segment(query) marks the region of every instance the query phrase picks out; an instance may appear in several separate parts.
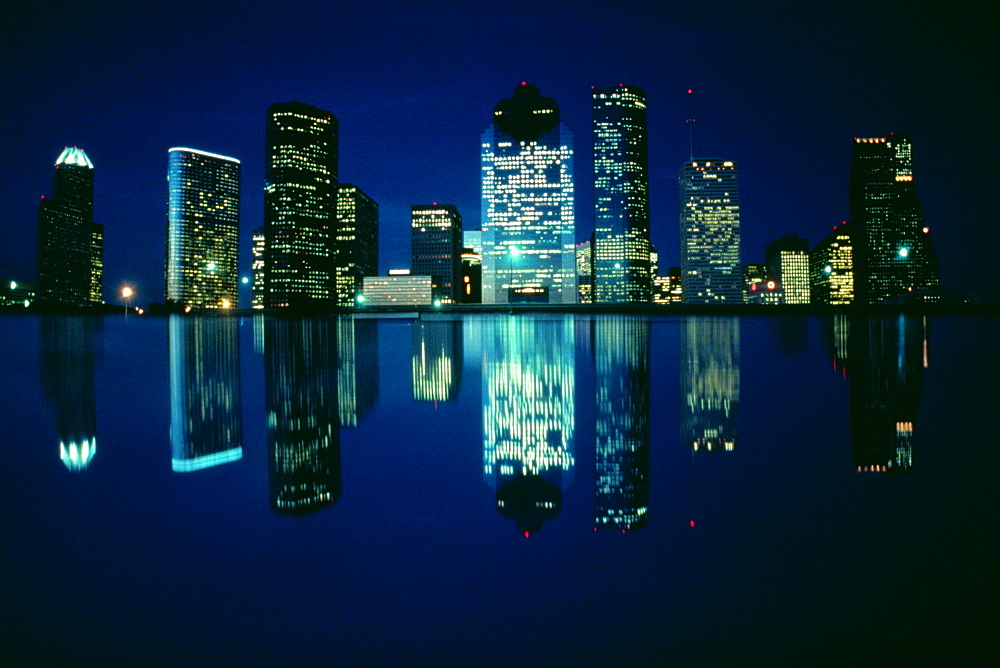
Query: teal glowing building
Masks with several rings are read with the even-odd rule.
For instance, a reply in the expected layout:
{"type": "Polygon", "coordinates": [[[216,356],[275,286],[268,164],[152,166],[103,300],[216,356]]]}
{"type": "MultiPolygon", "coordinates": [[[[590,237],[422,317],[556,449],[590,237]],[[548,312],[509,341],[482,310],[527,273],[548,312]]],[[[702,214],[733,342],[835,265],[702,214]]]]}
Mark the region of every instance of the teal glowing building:
{"type": "Polygon", "coordinates": [[[537,87],[523,82],[510,98],[502,100],[494,109],[493,123],[482,135],[481,148],[482,168],[483,304],[517,302],[576,303],[573,146],[571,130],[560,121],[559,107],[552,98],[542,97],[537,87]]]}

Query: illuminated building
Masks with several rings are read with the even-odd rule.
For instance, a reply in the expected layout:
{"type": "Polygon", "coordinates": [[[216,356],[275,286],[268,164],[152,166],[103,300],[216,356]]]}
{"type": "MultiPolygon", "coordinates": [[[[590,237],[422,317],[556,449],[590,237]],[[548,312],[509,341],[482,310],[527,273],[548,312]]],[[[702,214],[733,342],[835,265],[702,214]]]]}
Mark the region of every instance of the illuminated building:
{"type": "Polygon", "coordinates": [[[0,307],[27,307],[35,300],[36,292],[34,284],[22,281],[12,281],[0,281],[0,307]]]}
{"type": "Polygon", "coordinates": [[[594,320],[595,362],[595,528],[631,531],[648,524],[649,499],[650,393],[649,324],[645,318],[623,316],[599,316],[594,320]]]}
{"type": "Polygon", "coordinates": [[[765,253],[768,278],[777,282],[781,287],[783,304],[810,304],[809,256],[807,240],[793,235],[785,235],[766,246],[765,253]]]}
{"type": "Polygon", "coordinates": [[[363,277],[378,275],[378,236],[379,214],[378,204],[356,186],[348,184],[340,184],[337,189],[337,222],[334,241],[335,246],[337,303],[342,306],[354,306],[357,291],[362,287],[363,277]]]}
{"type": "Polygon", "coordinates": [[[538,531],[544,521],[552,519],[560,513],[563,493],[571,481],[574,464],[575,411],[574,407],[575,359],[575,334],[573,321],[502,317],[483,319],[483,413],[485,478],[496,491],[496,506],[501,515],[514,520],[522,533],[528,534],[538,531]]]}
{"type": "Polygon", "coordinates": [[[922,375],[926,360],[926,323],[922,317],[901,314],[892,316],[859,316],[850,321],[848,346],[851,363],[850,380],[850,426],[855,469],[859,472],[906,473],[911,470],[914,429],[922,386],[922,375]]]}
{"type": "Polygon", "coordinates": [[[411,210],[411,269],[414,274],[431,276],[435,287],[435,297],[446,303],[456,301],[461,274],[462,230],[462,218],[454,205],[440,205],[436,203],[431,205],[412,205],[411,210]]]}
{"type": "Polygon", "coordinates": [[[813,304],[823,304],[840,305],[853,303],[854,297],[854,281],[852,243],[847,222],[838,226],[810,252],[810,265],[811,299],[813,304]]]}
{"type": "Polygon", "coordinates": [[[482,135],[483,302],[489,304],[516,301],[547,301],[553,303],[575,303],[577,299],[574,242],[575,234],[572,133],[560,120],[559,108],[553,99],[542,97],[535,86],[522,83],[511,98],[504,99],[495,107],[493,123],[482,135]]]}
{"type": "Polygon", "coordinates": [[[69,471],[78,472],[87,468],[96,454],[95,333],[93,319],[75,318],[43,318],[40,323],[41,335],[41,358],[43,394],[46,405],[54,409],[56,418],[60,459],[69,471]]]}
{"type": "Polygon", "coordinates": [[[912,145],[908,135],[892,135],[879,138],[855,138],[850,177],[850,215],[854,270],[854,289],[857,302],[863,304],[879,304],[887,300],[935,298],[939,287],[939,270],[928,228],[924,226],[922,212],[916,191],[912,167],[912,145]]]}
{"type": "Polygon", "coordinates": [[[593,234],[590,239],[581,243],[576,246],[576,265],[577,279],[578,299],[579,303],[593,303],[593,234]]]}
{"type": "Polygon", "coordinates": [[[264,211],[266,245],[265,304],[266,308],[329,305],[335,302],[334,230],[336,225],[338,170],[338,120],[329,112],[303,103],[290,102],[272,105],[267,112],[264,211]]]}
{"type": "Polygon", "coordinates": [[[740,225],[737,166],[735,162],[718,159],[690,161],[682,168],[679,179],[680,191],[681,263],[684,304],[741,304],[743,297],[740,268],[740,225]]]}
{"type": "Polygon", "coordinates": [[[683,294],[681,271],[680,267],[670,267],[666,275],[657,275],[653,277],[653,299],[654,303],[663,304],[679,304],[682,302],[683,294]]]}
{"type": "Polygon", "coordinates": [[[379,371],[378,324],[376,320],[360,320],[352,318],[341,318],[337,320],[338,344],[338,362],[337,371],[339,416],[341,425],[345,427],[355,427],[378,404],[379,392],[379,371]]]}
{"type": "Polygon", "coordinates": [[[785,303],[784,291],[780,283],[774,279],[769,279],[750,284],[746,301],[747,304],[767,305],[779,305],[785,303]]]}
{"type": "Polygon", "coordinates": [[[94,193],[94,167],[83,149],[66,147],[57,158],[53,176],[51,198],[42,198],[38,210],[37,243],[37,264],[38,270],[37,297],[40,302],[56,305],[78,307],[102,303],[101,292],[103,265],[103,227],[93,221],[94,193]]]}
{"type": "Polygon", "coordinates": [[[341,475],[337,372],[337,321],[328,319],[298,318],[267,318],[265,322],[265,404],[266,408],[270,498],[272,510],[280,514],[303,515],[334,504],[341,496],[341,475]]]}
{"type": "Polygon", "coordinates": [[[481,229],[476,229],[472,230],[464,230],[462,234],[463,242],[463,247],[471,249],[473,253],[478,254],[481,258],[483,251],[483,235],[481,229]]]}
{"type": "Polygon", "coordinates": [[[358,303],[364,306],[430,306],[433,302],[433,280],[431,276],[425,275],[413,275],[407,270],[392,270],[388,276],[364,277],[363,282],[363,289],[362,298],[358,303]]]}
{"type": "Polygon", "coordinates": [[[188,148],[170,148],[168,154],[168,218],[166,252],[166,300],[195,309],[237,308],[238,259],[240,199],[240,163],[237,159],[188,148]]]}
{"type": "Polygon", "coordinates": [[[643,89],[633,86],[620,86],[596,88],[592,92],[593,114],[595,225],[593,256],[594,282],[593,295],[595,303],[651,302],[648,172],[648,153],[646,131],[646,95],[643,89]]]}
{"type": "Polygon", "coordinates": [[[767,265],[763,263],[748,263],[743,266],[743,278],[744,302],[750,303],[752,285],[761,283],[766,281],[768,277],[767,269],[767,265]]]}
{"type": "Polygon", "coordinates": [[[736,446],[740,390],[740,323],[738,318],[720,317],[688,317],[682,322],[681,337],[681,394],[683,403],[681,413],[681,435],[686,445],[696,451],[732,451],[736,446]]]}
{"type": "Polygon", "coordinates": [[[171,315],[168,322],[170,385],[170,436],[172,455],[172,469],[177,472],[192,472],[242,459],[242,412],[239,347],[239,323],[235,318],[199,317],[171,315]]]}
{"type": "Polygon", "coordinates": [[[471,248],[464,248],[461,257],[461,281],[459,285],[458,302],[463,303],[482,303],[482,257],[471,248]]]}
{"type": "Polygon", "coordinates": [[[412,354],[411,362],[413,399],[419,401],[445,402],[457,399],[461,383],[463,364],[462,331],[462,321],[435,321],[417,320],[411,326],[412,354]]]}
{"type": "Polygon", "coordinates": [[[252,238],[252,308],[257,309],[263,309],[265,305],[265,228],[259,227],[254,230],[252,238]]]}

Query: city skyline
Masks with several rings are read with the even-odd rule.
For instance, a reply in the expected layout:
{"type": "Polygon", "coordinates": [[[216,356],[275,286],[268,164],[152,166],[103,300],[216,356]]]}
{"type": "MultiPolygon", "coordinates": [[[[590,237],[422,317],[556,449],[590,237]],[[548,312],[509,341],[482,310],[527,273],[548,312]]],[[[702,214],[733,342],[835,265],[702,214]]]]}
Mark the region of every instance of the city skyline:
{"type": "Polygon", "coordinates": [[[501,59],[476,40],[474,26],[519,24],[528,8],[512,6],[487,19],[472,11],[433,16],[456,36],[455,43],[413,60],[402,43],[428,11],[396,7],[386,26],[349,7],[334,32],[341,40],[314,41],[329,15],[314,7],[297,17],[274,17],[273,30],[254,26],[244,38],[262,47],[246,54],[230,31],[220,31],[223,13],[206,13],[195,26],[178,7],[141,19],[130,8],[115,16],[56,3],[47,8],[11,12],[12,39],[1,48],[19,66],[4,72],[4,89],[19,92],[19,101],[0,110],[6,126],[16,128],[10,149],[19,159],[2,165],[2,199],[9,213],[0,223],[0,275],[21,281],[34,278],[34,244],[29,213],[46,187],[45,165],[64,146],[80,145],[97,164],[95,215],[106,228],[105,300],[114,301],[123,282],[136,284],[138,302],[154,301],[163,281],[150,270],[164,255],[162,233],[166,194],[161,173],[147,173],[169,146],[186,145],[239,158],[245,166],[241,222],[241,274],[249,273],[250,233],[263,221],[263,116],[270,103],[293,98],[328,109],[341,120],[341,173],[380,203],[382,266],[406,265],[409,206],[425,201],[449,201],[463,213],[467,227],[475,227],[479,197],[476,140],[496,99],[520,80],[532,81],[559,102],[565,121],[575,133],[577,244],[593,230],[591,185],[578,179],[592,172],[589,142],[590,87],[632,83],[646,89],[650,106],[650,234],[665,268],[679,263],[674,177],[690,150],[685,118],[696,117],[695,153],[732,155],[740,163],[745,262],[759,261],[766,242],[792,232],[815,244],[848,215],[847,186],[852,138],[908,131],[913,136],[916,183],[927,224],[934,230],[945,290],[983,292],[990,287],[983,269],[997,248],[998,232],[985,225],[989,213],[978,197],[951,198],[951,192],[986,192],[985,172],[974,168],[960,177],[950,164],[978,165],[994,140],[982,135],[991,83],[970,39],[956,36],[978,28],[947,16],[942,23],[917,10],[897,17],[884,4],[867,5],[864,17],[778,3],[718,13],[696,8],[669,8],[653,14],[636,11],[607,19],[594,7],[582,7],[568,24],[555,8],[534,10],[531,30],[513,36],[501,59]],[[163,51],[143,37],[163,31],[182,35],[186,48],[163,51]],[[97,34],[94,48],[65,55],[80,24],[97,34]],[[589,56],[587,47],[604,21],[619,31],[589,56]],[[979,241],[967,262],[958,223],[979,241]],[[301,54],[278,48],[292,35],[302,35],[301,54]],[[76,100],[73,115],[59,112],[56,96],[76,100]],[[368,59],[346,58],[368,40],[368,59]],[[96,72],[121,85],[103,85],[96,72]],[[565,57],[550,58],[559,42],[565,57]],[[556,24],[566,29],[548,41],[556,24]],[[891,19],[896,30],[878,29],[891,19]],[[311,59],[317,66],[291,67],[311,59]]]}

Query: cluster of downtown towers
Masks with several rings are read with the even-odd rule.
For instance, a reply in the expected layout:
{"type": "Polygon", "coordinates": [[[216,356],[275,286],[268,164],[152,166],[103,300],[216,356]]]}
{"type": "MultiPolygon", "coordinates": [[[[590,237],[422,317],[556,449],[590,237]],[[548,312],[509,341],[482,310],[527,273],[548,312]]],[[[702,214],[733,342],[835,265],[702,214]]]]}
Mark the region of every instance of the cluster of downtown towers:
{"type": "MultiPolygon", "coordinates": [[[[587,241],[577,244],[572,133],[560,120],[558,104],[525,82],[495,107],[492,125],[482,134],[482,229],[463,231],[461,215],[453,205],[420,205],[412,207],[412,274],[431,276],[436,297],[446,302],[650,303],[663,284],[649,239],[649,197],[645,91],[626,85],[593,89],[594,231],[587,241]]],[[[782,303],[878,303],[910,297],[934,298],[939,284],[937,264],[913,184],[911,143],[905,134],[855,140],[850,185],[850,220],[809,251],[804,240],[786,236],[769,246],[767,265],[741,265],[738,166],[732,159],[692,157],[680,170],[681,264],[672,293],[683,303],[729,305],[751,301],[758,286],[778,287],[782,303]]],[[[338,121],[332,113],[301,102],[275,104],[267,110],[264,225],[254,233],[254,307],[301,308],[354,305],[363,288],[363,278],[378,275],[378,204],[357,186],[338,182],[338,121]]],[[[237,306],[240,169],[239,160],[186,147],[169,149],[165,303],[195,309],[237,306]]],[[[71,307],[101,302],[103,228],[93,222],[93,166],[83,150],[67,148],[57,161],[52,198],[43,200],[39,213],[38,299],[71,307]]]]}

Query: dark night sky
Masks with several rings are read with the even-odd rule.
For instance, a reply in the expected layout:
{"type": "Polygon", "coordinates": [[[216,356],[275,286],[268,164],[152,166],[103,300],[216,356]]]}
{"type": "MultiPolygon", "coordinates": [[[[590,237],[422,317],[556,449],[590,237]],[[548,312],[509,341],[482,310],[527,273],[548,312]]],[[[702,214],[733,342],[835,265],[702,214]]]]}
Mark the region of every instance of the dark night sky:
{"type": "Polygon", "coordinates": [[[264,112],[270,104],[295,99],[331,110],[340,120],[340,180],[358,185],[381,204],[381,269],[409,265],[409,205],[434,201],[456,203],[468,228],[479,227],[479,135],[491,120],[493,106],[524,79],[558,102],[576,140],[577,240],[585,239],[593,229],[589,87],[625,83],[644,87],[648,93],[652,232],[663,266],[679,265],[676,175],[689,150],[684,118],[697,117],[696,154],[737,159],[741,169],[743,261],[763,261],[763,245],[788,232],[817,242],[848,213],[847,186],[852,137],[908,132],[913,135],[915,180],[942,267],[943,288],[997,295],[986,279],[1000,245],[993,204],[997,188],[989,163],[996,153],[997,52],[984,2],[947,16],[915,4],[887,2],[810,3],[514,2],[483,4],[451,2],[284,3],[74,2],[20,2],[6,8],[0,50],[0,117],[6,158],[0,165],[0,278],[33,280],[37,201],[50,192],[52,163],[66,144],[84,147],[96,167],[96,218],[105,225],[105,298],[112,302],[124,281],[138,287],[140,303],[162,300],[167,148],[185,146],[238,157],[242,162],[242,273],[249,273],[249,235],[262,222],[264,112]]]}

